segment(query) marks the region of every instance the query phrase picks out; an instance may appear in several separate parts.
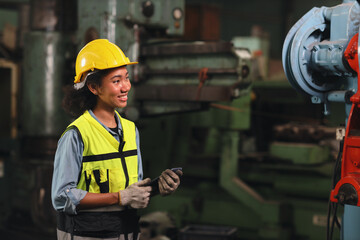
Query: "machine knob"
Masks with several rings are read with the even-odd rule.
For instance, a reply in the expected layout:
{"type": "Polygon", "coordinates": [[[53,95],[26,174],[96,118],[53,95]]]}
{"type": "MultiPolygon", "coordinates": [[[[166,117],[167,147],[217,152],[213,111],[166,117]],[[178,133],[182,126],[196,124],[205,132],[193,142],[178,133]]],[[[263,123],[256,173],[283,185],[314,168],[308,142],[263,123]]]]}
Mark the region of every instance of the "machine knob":
{"type": "Polygon", "coordinates": [[[150,2],[149,0],[148,1],[144,1],[142,4],[142,12],[145,17],[149,18],[153,16],[154,12],[154,5],[151,0],[150,2]]]}
{"type": "Polygon", "coordinates": [[[338,199],[339,203],[344,204],[354,205],[356,206],[358,202],[358,195],[356,190],[353,185],[349,184],[350,183],[345,183],[339,188],[338,195],[335,196],[336,199],[338,199]]]}

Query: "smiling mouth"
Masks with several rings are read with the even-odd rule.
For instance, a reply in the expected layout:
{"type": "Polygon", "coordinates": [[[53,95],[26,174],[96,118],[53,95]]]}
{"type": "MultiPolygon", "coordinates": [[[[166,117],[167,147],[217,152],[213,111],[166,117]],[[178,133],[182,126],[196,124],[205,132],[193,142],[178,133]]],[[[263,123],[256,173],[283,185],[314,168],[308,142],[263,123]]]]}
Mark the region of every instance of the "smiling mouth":
{"type": "Polygon", "coordinates": [[[127,101],[128,97],[129,96],[125,95],[123,96],[118,96],[119,100],[123,101],[127,101]]]}

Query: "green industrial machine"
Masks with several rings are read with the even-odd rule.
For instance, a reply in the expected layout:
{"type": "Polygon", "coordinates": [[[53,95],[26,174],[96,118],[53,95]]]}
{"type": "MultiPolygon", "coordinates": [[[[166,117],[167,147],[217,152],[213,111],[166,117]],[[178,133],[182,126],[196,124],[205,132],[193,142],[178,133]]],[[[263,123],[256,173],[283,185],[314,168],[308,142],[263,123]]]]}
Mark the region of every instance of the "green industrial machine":
{"type": "MultiPolygon", "coordinates": [[[[282,97],[280,92],[285,91],[295,94],[285,82],[281,86],[269,88],[279,96],[254,100],[251,105],[249,96],[244,96],[232,102],[233,106],[232,111],[214,108],[196,113],[185,113],[148,119],[139,120],[143,144],[142,149],[146,169],[150,169],[150,176],[154,177],[165,168],[175,166],[183,166],[184,174],[182,185],[176,194],[165,198],[157,197],[152,199],[149,208],[144,211],[167,210],[176,220],[179,227],[188,224],[223,225],[237,227],[239,239],[322,239],[326,234],[328,190],[331,183],[333,157],[330,145],[314,140],[307,140],[307,144],[296,139],[279,137],[270,143],[265,134],[276,135],[270,126],[287,115],[281,111],[286,107],[299,110],[299,116],[313,118],[316,109],[299,96],[290,103],[286,102],[286,96],[282,97]],[[260,106],[273,105],[271,109],[261,109],[263,115],[257,116],[260,106]],[[168,140],[162,142],[154,141],[154,136],[168,140]],[[301,109],[305,106],[309,107],[306,114],[301,109]],[[257,128],[261,128],[261,134],[257,136],[257,128]],[[261,146],[266,141],[267,147],[261,146]],[[259,138],[254,142],[254,136],[259,138]]],[[[307,127],[316,129],[316,133],[308,136],[321,136],[322,140],[335,138],[335,128],[320,126],[312,122],[307,127]]],[[[259,94],[270,89],[264,84],[255,83],[252,91],[259,94]]],[[[290,124],[286,130],[304,127],[290,124]]]]}
{"type": "Polygon", "coordinates": [[[20,96],[21,103],[18,129],[20,133],[13,138],[5,137],[1,139],[0,172],[0,185],[9,194],[1,195],[0,219],[4,228],[26,232],[37,231],[45,236],[53,237],[55,226],[54,212],[50,200],[50,188],[52,169],[52,162],[57,140],[65,127],[70,121],[61,108],[62,86],[72,84],[74,59],[77,52],[85,43],[97,38],[106,38],[120,46],[132,61],[139,61],[139,65],[129,66],[133,88],[128,107],[121,112],[124,116],[136,122],[141,138],[141,147],[145,177],[155,178],[166,168],[182,166],[184,174],[181,186],[175,194],[165,197],[157,196],[152,198],[149,207],[140,211],[143,216],[154,212],[165,211],[170,215],[176,229],[169,237],[175,238],[180,230],[188,226],[207,226],[215,230],[225,226],[235,228],[237,239],[323,239],[326,231],[328,192],[331,184],[332,148],[326,141],[335,137],[335,130],[323,117],[318,109],[296,94],[286,81],[280,82],[254,81],[256,75],[250,45],[253,41],[236,38],[231,42],[182,41],[181,37],[184,32],[185,0],[102,0],[101,4],[95,0],[61,1],[33,0],[31,6],[32,16],[44,16],[33,19],[31,29],[24,37],[23,70],[20,96]],[[22,229],[15,223],[19,218],[25,220],[30,217],[31,229],[22,229]],[[300,117],[311,119],[305,127],[288,123],[300,117]],[[62,14],[59,10],[72,9],[72,14],[62,14]],[[311,126],[314,131],[304,131],[311,126]]]}

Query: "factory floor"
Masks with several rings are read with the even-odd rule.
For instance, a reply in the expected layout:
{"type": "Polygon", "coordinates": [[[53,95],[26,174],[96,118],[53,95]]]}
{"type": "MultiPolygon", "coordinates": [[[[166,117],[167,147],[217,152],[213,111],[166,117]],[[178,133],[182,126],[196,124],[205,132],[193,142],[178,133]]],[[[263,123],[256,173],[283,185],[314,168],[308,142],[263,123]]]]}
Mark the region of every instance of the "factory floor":
{"type": "Polygon", "coordinates": [[[15,232],[11,230],[0,230],[0,235],[2,240],[56,240],[56,235],[49,235],[41,233],[33,233],[29,234],[28,232],[15,231],[15,232]]]}
{"type": "Polygon", "coordinates": [[[55,233],[56,225],[52,228],[44,229],[37,226],[32,222],[31,217],[27,214],[22,214],[18,212],[12,214],[4,224],[0,226],[0,239],[3,240],[56,240],[56,231],[55,233]]]}

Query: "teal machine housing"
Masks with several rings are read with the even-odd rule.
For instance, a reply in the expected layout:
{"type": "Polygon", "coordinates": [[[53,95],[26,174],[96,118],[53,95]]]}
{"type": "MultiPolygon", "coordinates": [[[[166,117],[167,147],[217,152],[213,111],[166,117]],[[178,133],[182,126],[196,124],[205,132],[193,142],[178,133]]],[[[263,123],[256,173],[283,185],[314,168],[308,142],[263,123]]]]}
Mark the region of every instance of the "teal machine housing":
{"type": "MultiPolygon", "coordinates": [[[[313,8],[298,21],[290,30],[284,42],[282,57],[284,69],[287,77],[292,86],[298,91],[310,96],[313,103],[317,104],[324,103],[324,115],[330,115],[330,102],[340,102],[344,104],[344,110],[343,114],[345,126],[347,122],[352,104],[349,98],[355,94],[358,88],[357,83],[357,74],[351,68],[344,56],[345,51],[350,41],[355,35],[359,33],[359,11],[360,9],[358,1],[343,1],[342,4],[332,7],[313,8]]],[[[345,204],[341,233],[341,239],[354,239],[360,234],[357,226],[360,216],[360,211],[358,207],[345,204]]]]}

